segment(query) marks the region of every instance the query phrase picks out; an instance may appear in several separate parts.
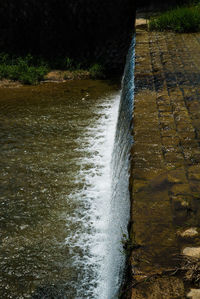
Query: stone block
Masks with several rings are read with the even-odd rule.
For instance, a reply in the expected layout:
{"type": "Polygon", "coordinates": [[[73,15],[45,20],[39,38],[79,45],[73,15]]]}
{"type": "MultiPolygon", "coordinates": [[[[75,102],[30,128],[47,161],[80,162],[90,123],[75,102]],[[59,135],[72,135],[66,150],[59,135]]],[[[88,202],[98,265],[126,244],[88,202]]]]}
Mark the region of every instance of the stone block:
{"type": "Polygon", "coordinates": [[[191,289],[189,293],[187,294],[187,298],[198,299],[200,299],[200,289],[191,289]]]}
{"type": "Polygon", "coordinates": [[[183,255],[185,255],[192,258],[196,258],[200,259],[200,247],[187,247],[183,249],[183,252],[182,250],[183,255]]]}
{"type": "Polygon", "coordinates": [[[168,173],[168,178],[169,182],[173,183],[174,184],[185,184],[187,183],[187,179],[185,169],[183,168],[179,168],[181,169],[177,169],[168,173]]]}
{"type": "Polygon", "coordinates": [[[172,136],[173,137],[169,136],[171,137],[162,137],[162,142],[163,146],[178,146],[179,144],[179,138],[175,136],[176,137],[172,136]]]}
{"type": "Polygon", "coordinates": [[[199,235],[198,231],[196,227],[191,227],[193,228],[189,228],[183,231],[178,231],[177,234],[179,236],[182,238],[187,238],[185,239],[189,238],[193,238],[199,235]]]}
{"type": "Polygon", "coordinates": [[[187,195],[191,194],[191,190],[189,184],[174,184],[171,188],[170,193],[174,196],[183,195],[187,195]]]}

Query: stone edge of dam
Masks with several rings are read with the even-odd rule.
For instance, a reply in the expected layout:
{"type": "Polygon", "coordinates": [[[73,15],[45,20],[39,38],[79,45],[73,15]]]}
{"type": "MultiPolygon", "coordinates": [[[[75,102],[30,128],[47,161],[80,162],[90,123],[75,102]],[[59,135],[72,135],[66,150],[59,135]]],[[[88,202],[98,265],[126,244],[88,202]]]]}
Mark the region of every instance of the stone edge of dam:
{"type": "Polygon", "coordinates": [[[141,299],[146,298],[195,298],[200,292],[196,280],[200,266],[200,131],[200,96],[198,88],[200,81],[200,34],[177,34],[170,32],[161,33],[147,31],[147,19],[138,15],[136,21],[135,93],[133,119],[133,134],[134,142],[131,152],[130,192],[131,202],[131,217],[129,226],[130,240],[127,249],[129,257],[129,273],[125,288],[122,292],[121,298],[141,299]]]}

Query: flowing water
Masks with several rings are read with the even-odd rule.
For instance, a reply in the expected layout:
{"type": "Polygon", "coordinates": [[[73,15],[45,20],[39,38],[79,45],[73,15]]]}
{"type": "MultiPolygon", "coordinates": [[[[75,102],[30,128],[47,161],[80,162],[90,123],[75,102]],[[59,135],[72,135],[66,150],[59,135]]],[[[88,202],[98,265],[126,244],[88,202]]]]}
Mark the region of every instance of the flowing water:
{"type": "Polygon", "coordinates": [[[125,105],[121,105],[120,120],[117,125],[118,113],[120,102],[120,92],[117,85],[104,81],[74,81],[58,84],[48,83],[33,87],[23,87],[10,89],[0,88],[0,108],[1,142],[0,147],[1,159],[0,186],[1,190],[0,199],[0,298],[88,298],[107,299],[116,298],[122,277],[125,257],[123,251],[121,239],[126,230],[129,217],[128,175],[129,162],[128,158],[131,142],[130,128],[132,108],[132,102],[128,100],[132,97],[132,73],[128,68],[131,94],[124,89],[122,98],[127,99],[125,105]]]}

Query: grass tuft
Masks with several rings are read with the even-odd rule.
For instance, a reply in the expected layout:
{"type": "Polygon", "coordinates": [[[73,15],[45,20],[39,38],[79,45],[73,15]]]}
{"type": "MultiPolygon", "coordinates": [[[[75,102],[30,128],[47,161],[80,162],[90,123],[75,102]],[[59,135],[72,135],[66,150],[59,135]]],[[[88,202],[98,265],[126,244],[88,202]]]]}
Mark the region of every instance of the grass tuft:
{"type": "Polygon", "coordinates": [[[174,32],[183,33],[196,32],[200,31],[200,4],[196,4],[196,5],[180,7],[175,8],[161,14],[160,16],[151,18],[149,24],[149,30],[165,31],[169,30],[174,32]]]}

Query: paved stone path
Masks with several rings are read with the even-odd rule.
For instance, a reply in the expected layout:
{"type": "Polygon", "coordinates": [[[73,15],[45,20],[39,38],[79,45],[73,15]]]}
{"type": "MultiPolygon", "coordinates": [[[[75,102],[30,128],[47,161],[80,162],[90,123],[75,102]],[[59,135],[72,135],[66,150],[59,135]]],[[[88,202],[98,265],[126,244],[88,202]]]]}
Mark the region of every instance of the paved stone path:
{"type": "Polygon", "coordinates": [[[200,257],[200,124],[200,34],[184,34],[149,32],[138,27],[136,33],[135,103],[134,114],[134,145],[132,149],[132,158],[131,181],[132,189],[131,232],[132,248],[131,261],[133,282],[141,282],[147,277],[152,277],[132,288],[131,299],[144,298],[164,299],[171,298],[186,298],[192,284],[184,281],[184,276],[187,272],[167,272],[183,265],[185,261],[182,254],[187,253],[188,259],[190,255],[188,250],[197,250],[196,257],[200,257]]]}

